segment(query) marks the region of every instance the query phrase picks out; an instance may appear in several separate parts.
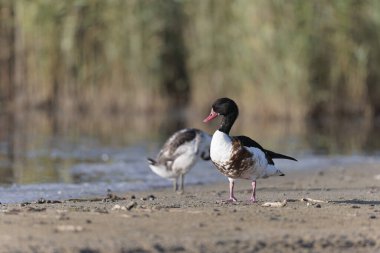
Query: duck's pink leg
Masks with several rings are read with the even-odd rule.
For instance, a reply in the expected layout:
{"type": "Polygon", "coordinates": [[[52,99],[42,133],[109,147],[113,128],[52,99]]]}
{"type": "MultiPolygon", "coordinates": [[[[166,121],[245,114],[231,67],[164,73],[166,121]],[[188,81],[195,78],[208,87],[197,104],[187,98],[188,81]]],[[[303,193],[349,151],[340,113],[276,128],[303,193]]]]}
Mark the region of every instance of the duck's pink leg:
{"type": "Polygon", "coordinates": [[[256,180],[252,181],[252,195],[250,199],[251,202],[255,203],[256,201],[256,180]]]}
{"type": "Polygon", "coordinates": [[[228,198],[227,202],[236,202],[237,200],[234,195],[234,179],[230,178],[228,178],[229,180],[229,200],[228,198]]]}

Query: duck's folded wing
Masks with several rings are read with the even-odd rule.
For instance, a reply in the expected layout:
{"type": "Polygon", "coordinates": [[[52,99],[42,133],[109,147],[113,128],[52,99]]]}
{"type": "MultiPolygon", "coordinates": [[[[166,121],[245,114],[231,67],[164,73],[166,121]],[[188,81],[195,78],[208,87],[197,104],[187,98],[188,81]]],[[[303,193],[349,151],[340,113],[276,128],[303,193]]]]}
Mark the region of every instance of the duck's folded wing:
{"type": "Polygon", "coordinates": [[[295,158],[285,155],[268,150],[264,149],[260,144],[250,138],[246,136],[237,136],[233,138],[235,138],[239,139],[239,140],[243,146],[248,147],[253,147],[257,148],[261,150],[265,153],[267,159],[270,164],[274,164],[272,159],[287,159],[295,161],[297,161],[295,158]]]}
{"type": "Polygon", "coordinates": [[[258,143],[250,138],[246,136],[235,136],[231,138],[234,139],[238,139],[242,146],[246,147],[249,151],[250,148],[255,148],[260,150],[262,152],[257,153],[259,156],[260,154],[265,155],[265,157],[269,164],[275,165],[271,157],[270,156],[262,146],[258,143]]]}
{"type": "Polygon", "coordinates": [[[162,150],[164,153],[168,153],[171,154],[175,153],[178,148],[185,143],[194,140],[196,136],[196,130],[194,129],[184,129],[175,133],[168,139],[164,145],[162,150]]]}
{"type": "Polygon", "coordinates": [[[188,145],[196,138],[197,130],[195,129],[183,129],[175,133],[166,141],[158,155],[157,159],[160,163],[164,163],[167,161],[173,161],[179,156],[184,153],[185,153],[188,148],[188,145]]]}

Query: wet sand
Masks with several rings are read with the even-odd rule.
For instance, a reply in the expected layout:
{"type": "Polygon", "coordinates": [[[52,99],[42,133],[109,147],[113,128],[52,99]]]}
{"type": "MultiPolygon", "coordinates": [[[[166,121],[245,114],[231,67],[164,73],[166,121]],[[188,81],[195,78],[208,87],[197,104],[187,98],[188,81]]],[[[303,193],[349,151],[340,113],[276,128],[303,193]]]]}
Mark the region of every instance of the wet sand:
{"type": "Polygon", "coordinates": [[[125,253],[166,252],[380,252],[380,169],[378,164],[365,164],[354,167],[332,167],[324,170],[302,171],[289,171],[286,176],[259,180],[257,193],[258,203],[252,204],[246,201],[250,196],[250,181],[237,181],[236,197],[240,200],[234,204],[221,202],[227,197],[228,183],[188,187],[183,195],[174,194],[170,189],[164,189],[141,192],[131,192],[105,197],[71,200],[55,203],[2,204],[0,208],[0,252],[121,252],[125,253]],[[287,201],[284,207],[263,207],[264,202],[287,201]],[[310,198],[324,202],[299,201],[303,198],[310,198]]]}

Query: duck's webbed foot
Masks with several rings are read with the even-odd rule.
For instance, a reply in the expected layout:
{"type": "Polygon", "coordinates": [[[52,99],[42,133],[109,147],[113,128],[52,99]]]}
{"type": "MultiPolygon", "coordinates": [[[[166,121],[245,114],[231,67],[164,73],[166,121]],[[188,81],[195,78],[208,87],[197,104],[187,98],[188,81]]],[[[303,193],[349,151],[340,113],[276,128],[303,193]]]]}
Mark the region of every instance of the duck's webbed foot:
{"type": "Polygon", "coordinates": [[[236,203],[237,201],[238,200],[234,197],[230,197],[230,198],[221,202],[226,203],[236,203]]]}

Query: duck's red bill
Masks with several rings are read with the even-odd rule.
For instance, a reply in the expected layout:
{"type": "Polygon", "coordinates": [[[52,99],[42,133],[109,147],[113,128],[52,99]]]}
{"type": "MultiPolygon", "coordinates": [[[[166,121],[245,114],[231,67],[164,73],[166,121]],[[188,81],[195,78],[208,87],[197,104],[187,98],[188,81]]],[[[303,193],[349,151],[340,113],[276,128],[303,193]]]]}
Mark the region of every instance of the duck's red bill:
{"type": "Polygon", "coordinates": [[[213,110],[212,108],[210,115],[202,121],[205,122],[207,122],[217,117],[219,114],[213,111],[213,110]]]}

